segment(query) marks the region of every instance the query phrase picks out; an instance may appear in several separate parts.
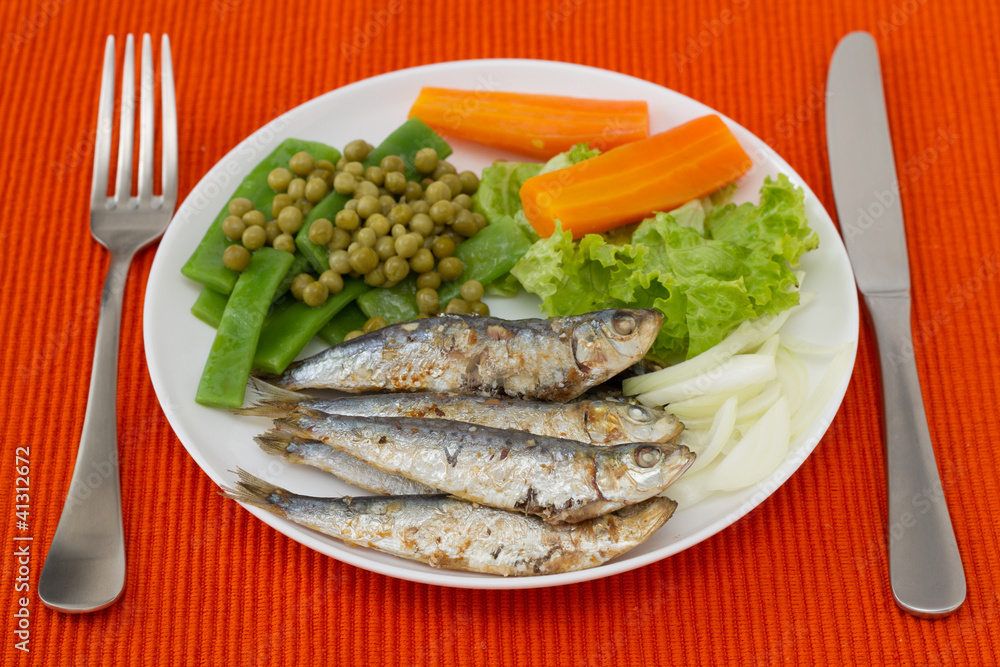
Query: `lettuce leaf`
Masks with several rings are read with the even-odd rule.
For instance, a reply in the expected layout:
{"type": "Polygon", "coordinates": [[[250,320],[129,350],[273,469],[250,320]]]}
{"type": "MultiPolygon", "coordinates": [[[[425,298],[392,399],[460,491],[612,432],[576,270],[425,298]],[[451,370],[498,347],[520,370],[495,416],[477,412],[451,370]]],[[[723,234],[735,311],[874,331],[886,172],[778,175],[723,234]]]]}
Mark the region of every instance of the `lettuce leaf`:
{"type": "Polygon", "coordinates": [[[615,243],[603,236],[590,234],[576,242],[559,226],[550,238],[536,241],[511,272],[524,288],[542,298],[542,310],[550,316],[578,314],[603,308],[620,307],[656,308],[665,314],[664,324],[648,356],[663,363],[695,356],[722,340],[744,320],[784,311],[798,302],[797,282],[791,269],[806,250],[816,247],[819,239],[808,227],[802,192],[780,174],[776,180],[767,179],[758,204],[716,205],[709,199],[691,202],[670,213],[658,213],[639,224],[628,243],[615,243]]]}

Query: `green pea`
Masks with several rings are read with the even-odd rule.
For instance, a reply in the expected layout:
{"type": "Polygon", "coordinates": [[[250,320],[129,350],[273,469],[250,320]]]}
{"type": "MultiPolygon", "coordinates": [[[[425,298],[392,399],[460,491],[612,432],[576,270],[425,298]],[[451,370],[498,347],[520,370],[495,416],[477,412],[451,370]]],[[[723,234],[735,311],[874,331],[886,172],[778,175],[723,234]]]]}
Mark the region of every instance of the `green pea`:
{"type": "Polygon", "coordinates": [[[279,193],[286,191],[289,184],[293,178],[293,174],[289,169],[282,167],[277,167],[268,174],[267,181],[272,190],[279,193]]]}
{"type": "Polygon", "coordinates": [[[432,174],[438,163],[438,156],[437,152],[434,148],[426,147],[419,150],[414,157],[414,166],[417,171],[422,174],[432,174]]]}
{"type": "Polygon", "coordinates": [[[388,155],[381,160],[380,167],[385,172],[387,177],[389,172],[397,172],[402,173],[405,169],[405,164],[402,158],[397,155],[388,155]]]}
{"type": "Polygon", "coordinates": [[[437,314],[439,307],[439,296],[436,290],[428,287],[420,289],[415,293],[415,298],[419,312],[425,315],[432,315],[437,314]]]}
{"type": "Polygon", "coordinates": [[[362,180],[358,182],[354,194],[355,198],[360,199],[366,196],[369,196],[377,198],[380,194],[379,187],[369,181],[362,180]]]}
{"type": "Polygon", "coordinates": [[[312,307],[316,307],[325,303],[329,295],[329,291],[326,285],[319,281],[312,281],[303,291],[303,302],[312,307]]]}
{"type": "Polygon", "coordinates": [[[367,333],[383,328],[387,326],[387,322],[382,316],[375,316],[368,319],[363,326],[362,330],[367,333]]]}
{"type": "Polygon", "coordinates": [[[421,185],[414,181],[407,181],[403,194],[407,201],[414,201],[421,198],[423,195],[423,189],[421,185]]]}
{"type": "Polygon", "coordinates": [[[376,213],[381,212],[381,205],[379,201],[376,197],[370,195],[366,195],[358,199],[357,210],[357,214],[360,218],[365,219],[376,213]]]}
{"type": "Polygon", "coordinates": [[[331,240],[328,245],[331,250],[345,249],[351,244],[351,237],[349,232],[339,227],[335,227],[333,230],[333,235],[331,240]]]}
{"type": "Polygon", "coordinates": [[[441,177],[446,174],[456,174],[457,171],[455,167],[446,161],[439,161],[431,175],[434,180],[440,180],[441,177]]]}
{"type": "Polygon", "coordinates": [[[413,231],[418,233],[425,237],[429,236],[433,233],[434,223],[430,215],[421,213],[413,216],[409,222],[409,228],[413,231]]]}
{"type": "Polygon", "coordinates": [[[424,199],[409,200],[409,204],[415,215],[416,214],[423,213],[425,214],[429,212],[430,207],[430,203],[424,199]]]}
{"type": "Polygon", "coordinates": [[[282,233],[282,231],[277,221],[274,220],[267,222],[264,228],[266,233],[266,243],[269,245],[273,245],[274,239],[282,233]]]}
{"type": "Polygon", "coordinates": [[[246,225],[241,218],[233,215],[229,215],[222,223],[222,229],[225,235],[230,240],[235,241],[240,240],[246,227],[246,225]]]}
{"type": "Polygon", "coordinates": [[[294,174],[298,176],[304,176],[313,170],[315,164],[313,156],[304,150],[293,155],[289,161],[289,167],[294,174]]]}
{"type": "Polygon", "coordinates": [[[286,193],[281,193],[274,196],[271,209],[272,218],[276,218],[282,209],[286,207],[294,204],[294,200],[286,193]]]}
{"type": "Polygon", "coordinates": [[[228,209],[230,215],[241,217],[246,213],[254,208],[253,204],[248,198],[235,198],[229,202],[228,209]]]}
{"type": "Polygon", "coordinates": [[[365,170],[364,175],[368,181],[380,187],[382,186],[385,178],[385,174],[379,166],[370,166],[365,170]]]}
{"type": "Polygon", "coordinates": [[[303,290],[310,284],[314,282],[314,278],[308,273],[299,273],[292,281],[290,288],[290,292],[295,299],[301,301],[303,297],[303,290]]]}
{"type": "Polygon", "coordinates": [[[329,294],[336,294],[342,291],[344,287],[344,282],[340,273],[332,269],[325,271],[319,277],[318,282],[322,283],[327,289],[329,294]]]}
{"type": "Polygon", "coordinates": [[[453,281],[458,279],[464,270],[464,266],[461,260],[453,256],[441,259],[438,265],[438,271],[441,275],[442,280],[447,281],[453,281]]]}
{"type": "Polygon", "coordinates": [[[298,200],[304,197],[306,182],[304,178],[295,178],[288,184],[287,193],[293,200],[298,200]]]}
{"type": "Polygon", "coordinates": [[[410,268],[408,261],[400,256],[394,255],[385,260],[384,270],[387,279],[396,282],[403,280],[408,275],[410,268]]]}
{"type": "Polygon", "coordinates": [[[455,314],[470,314],[472,311],[470,304],[461,298],[452,298],[447,305],[445,311],[446,313],[455,314]]]}
{"type": "Polygon", "coordinates": [[[395,239],[394,244],[396,254],[405,259],[411,258],[419,251],[422,240],[418,240],[418,237],[411,233],[407,233],[395,239]]]}
{"type": "Polygon", "coordinates": [[[401,171],[390,171],[385,174],[384,186],[388,192],[394,195],[401,195],[405,192],[407,180],[401,171]]]}
{"type": "Polygon", "coordinates": [[[333,186],[335,191],[343,195],[349,195],[355,192],[357,184],[356,178],[351,174],[341,171],[334,177],[333,186]]]}
{"type": "Polygon", "coordinates": [[[450,173],[441,176],[440,181],[448,186],[451,193],[449,199],[457,196],[462,193],[462,184],[457,175],[450,173]]]}
{"type": "Polygon", "coordinates": [[[222,259],[225,266],[233,270],[241,272],[246,269],[250,261],[250,252],[246,247],[235,244],[227,247],[223,253],[222,259]]]}
{"type": "Polygon", "coordinates": [[[311,242],[320,245],[326,245],[332,240],[333,232],[333,223],[329,220],[325,218],[318,218],[311,223],[308,233],[308,237],[311,242]]]}
{"type": "Polygon", "coordinates": [[[472,279],[464,282],[460,289],[460,296],[466,301],[472,303],[481,300],[484,294],[484,288],[480,281],[472,279]]]}
{"type": "Polygon", "coordinates": [[[381,261],[385,261],[396,255],[395,246],[395,241],[390,235],[384,235],[377,239],[374,247],[381,261]]]}
{"type": "Polygon", "coordinates": [[[365,227],[356,231],[357,236],[356,240],[362,247],[369,248],[374,247],[377,237],[376,233],[372,228],[365,227]]]}
{"type": "Polygon", "coordinates": [[[335,215],[334,224],[335,222],[336,227],[349,232],[359,228],[361,219],[357,211],[349,209],[343,209],[335,215]]]}
{"type": "Polygon", "coordinates": [[[428,288],[437,289],[441,284],[441,278],[438,272],[433,270],[420,274],[417,278],[416,284],[418,289],[428,288]]]}
{"type": "MultiPolygon", "coordinates": [[[[434,266],[434,257],[430,250],[426,248],[420,248],[410,259],[410,266],[412,270],[418,274],[433,270],[434,266]]],[[[442,278],[445,278],[444,274],[442,272],[442,278]]],[[[439,273],[441,272],[439,266],[439,273]]]]}
{"type": "Polygon", "coordinates": [[[251,210],[242,215],[242,220],[247,227],[252,226],[259,226],[263,227],[265,225],[266,219],[263,213],[257,210],[251,210]]]}
{"type": "Polygon", "coordinates": [[[389,219],[384,215],[380,213],[375,213],[366,220],[365,226],[370,228],[375,231],[376,236],[384,236],[388,234],[391,227],[389,219]]]}
{"type": "Polygon", "coordinates": [[[456,245],[450,237],[444,236],[439,236],[434,242],[431,247],[432,252],[436,258],[441,259],[453,256],[455,251],[456,245]]]}
{"type": "Polygon", "coordinates": [[[471,195],[477,192],[479,185],[479,178],[473,171],[463,171],[457,175],[462,186],[462,192],[467,195],[471,195]]]}
{"type": "Polygon", "coordinates": [[[380,287],[386,283],[386,278],[383,267],[381,265],[377,265],[374,269],[364,274],[364,280],[367,285],[374,287],[380,287]]]}
{"type": "Polygon", "coordinates": [[[429,216],[432,221],[436,223],[449,224],[454,218],[454,210],[450,201],[443,199],[434,203],[431,207],[429,212],[429,216]]]}
{"type": "Polygon", "coordinates": [[[360,247],[350,254],[350,265],[353,270],[363,274],[366,274],[374,269],[378,265],[379,259],[374,249],[370,247],[360,247]]]}
{"type": "Polygon", "coordinates": [[[288,233],[282,233],[274,239],[272,245],[275,249],[294,254],[297,249],[293,236],[288,233]]]}
{"type": "Polygon", "coordinates": [[[365,141],[360,139],[356,139],[345,145],[343,153],[344,157],[349,161],[354,161],[359,162],[364,160],[368,155],[372,149],[371,145],[365,141]]]}
{"type": "Polygon", "coordinates": [[[344,249],[338,249],[329,253],[328,258],[331,270],[339,274],[347,274],[353,270],[350,261],[348,252],[344,249]]]}
{"type": "Polygon", "coordinates": [[[470,306],[473,314],[481,316],[490,316],[490,311],[489,306],[485,303],[481,301],[476,301],[470,304],[470,306]]]}
{"type": "Polygon", "coordinates": [[[409,204],[404,203],[394,205],[387,216],[390,223],[406,225],[410,221],[414,214],[412,208],[409,204]]]}
{"type": "Polygon", "coordinates": [[[427,202],[432,205],[439,201],[446,200],[450,201],[452,196],[451,191],[447,184],[439,181],[435,181],[426,187],[424,191],[424,197],[427,202]]]}
{"type": "Polygon", "coordinates": [[[303,217],[301,210],[296,207],[287,207],[280,212],[277,221],[283,233],[294,234],[298,232],[302,225],[303,217]]]}
{"type": "Polygon", "coordinates": [[[246,228],[242,236],[243,245],[250,251],[262,248],[267,241],[267,236],[265,228],[261,226],[254,225],[246,228]]]}

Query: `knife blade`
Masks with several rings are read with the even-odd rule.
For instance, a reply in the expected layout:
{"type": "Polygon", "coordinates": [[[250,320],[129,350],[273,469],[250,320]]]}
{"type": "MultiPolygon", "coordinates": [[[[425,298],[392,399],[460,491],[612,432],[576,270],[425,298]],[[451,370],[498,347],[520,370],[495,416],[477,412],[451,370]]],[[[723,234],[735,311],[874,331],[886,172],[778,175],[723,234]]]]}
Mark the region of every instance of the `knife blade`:
{"type": "Polygon", "coordinates": [[[853,32],[841,39],[832,56],[826,88],[827,148],[836,206],[843,239],[875,332],[882,374],[888,497],[888,543],[890,582],[895,601],[903,610],[922,617],[939,618],[956,611],[966,599],[966,582],[961,559],[937,467],[914,359],[910,318],[910,277],[900,188],[895,167],[877,47],[873,36],[866,32],[853,32]]]}

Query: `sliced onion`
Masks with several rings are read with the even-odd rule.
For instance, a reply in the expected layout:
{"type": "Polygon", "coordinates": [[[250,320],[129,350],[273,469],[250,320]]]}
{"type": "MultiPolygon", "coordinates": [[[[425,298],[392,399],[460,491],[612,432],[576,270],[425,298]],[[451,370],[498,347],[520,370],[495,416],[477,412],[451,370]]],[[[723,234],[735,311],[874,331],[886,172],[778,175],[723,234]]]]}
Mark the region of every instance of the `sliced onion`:
{"type": "Polygon", "coordinates": [[[736,420],[738,401],[734,396],[724,402],[715,415],[710,428],[702,440],[705,444],[703,450],[697,453],[697,457],[695,461],[685,474],[686,476],[704,468],[716,458],[731,437],[736,420]]]}
{"type": "Polygon", "coordinates": [[[816,388],[809,396],[799,409],[792,415],[791,426],[791,437],[795,438],[802,434],[817,417],[823,408],[829,401],[840,382],[847,368],[855,343],[849,343],[842,346],[831,362],[816,388]]]}
{"type": "Polygon", "coordinates": [[[764,479],[779,466],[786,456],[790,440],[790,418],[787,401],[784,397],[780,397],[770,409],[748,429],[737,445],[718,464],[706,482],[709,490],[734,491],[756,484],[764,479]]]}
{"type": "Polygon", "coordinates": [[[714,469],[714,464],[693,475],[688,472],[675,482],[660,495],[668,497],[676,502],[679,509],[691,506],[701,501],[712,493],[706,483],[714,469]]]}
{"type": "Polygon", "coordinates": [[[776,367],[778,375],[778,380],[782,385],[784,393],[788,398],[790,412],[794,415],[805,400],[808,394],[808,370],[805,364],[799,356],[783,347],[779,347],[776,357],[776,367]]]}
{"type": "Polygon", "coordinates": [[[673,384],[702,375],[711,371],[742,351],[758,347],[781,327],[796,306],[775,316],[765,316],[753,321],[745,321],[725,339],[710,349],[690,359],[654,372],[626,379],[623,383],[623,393],[628,396],[651,392],[664,386],[673,384]]]}
{"type": "Polygon", "coordinates": [[[711,420],[725,402],[731,398],[735,398],[740,404],[753,398],[761,393],[769,383],[765,382],[751,385],[733,392],[708,394],[672,403],[668,409],[686,424],[688,420],[703,419],[711,420]]]}
{"type": "Polygon", "coordinates": [[[759,418],[784,394],[782,384],[776,379],[765,385],[765,388],[754,397],[742,403],[737,411],[736,420],[738,422],[745,423],[759,418]]]}
{"type": "Polygon", "coordinates": [[[735,391],[753,384],[767,381],[776,377],[775,358],[767,355],[747,354],[732,357],[720,365],[701,375],[678,382],[638,396],[638,401],[647,406],[660,406],[706,394],[735,391]]]}
{"type": "Polygon", "coordinates": [[[828,346],[808,342],[787,334],[783,333],[780,336],[782,345],[790,351],[800,355],[826,355],[835,354],[839,348],[835,346],[828,346]]]}

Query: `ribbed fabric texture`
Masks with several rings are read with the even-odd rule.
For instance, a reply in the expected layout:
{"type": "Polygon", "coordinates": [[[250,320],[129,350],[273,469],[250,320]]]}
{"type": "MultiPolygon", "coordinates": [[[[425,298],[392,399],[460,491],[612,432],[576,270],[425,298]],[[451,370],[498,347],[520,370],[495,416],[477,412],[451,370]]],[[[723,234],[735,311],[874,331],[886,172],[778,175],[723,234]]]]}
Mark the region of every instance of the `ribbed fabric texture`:
{"type": "Polygon", "coordinates": [[[73,665],[803,665],[807,664],[986,665],[1000,662],[994,634],[1000,623],[1000,547],[998,543],[1000,358],[1000,234],[996,108],[1000,105],[1000,57],[991,29],[1000,23],[1000,8],[989,2],[919,0],[816,2],[725,0],[686,2],[390,0],[287,3],[224,0],[139,3],[122,0],[18,0],[0,4],[0,141],[3,176],[0,180],[0,310],[4,319],[0,372],[5,520],[0,521],[4,665],[73,665]],[[812,457],[766,502],[732,527],[679,555],[635,571],[573,586],[515,592],[453,590],[395,580],[348,566],[290,541],[221,496],[181,446],[161,412],[146,372],[141,331],[144,286],[156,248],[137,256],[127,288],[122,329],[119,422],[128,570],[125,597],[103,612],[72,617],[47,610],[35,596],[35,584],[66,493],[84,413],[100,292],[108,255],[89,235],[87,218],[100,66],[105,37],[146,31],[170,34],[174,51],[180,123],[180,198],[236,143],[280,113],[337,86],[401,68],[468,57],[524,57],[576,62],[623,72],[678,90],[727,114],[770,143],[807,180],[827,209],[834,211],[825,150],[823,106],[827,64],[838,38],[855,29],[870,30],[879,43],[909,238],[916,356],[937,455],[969,582],[968,603],[946,621],[918,620],[896,609],[887,581],[881,403],[874,338],[863,328],[855,373],[840,414],[812,457]],[[27,530],[16,527],[16,447],[30,447],[30,513],[27,530]],[[19,592],[15,536],[31,536],[30,592],[19,592]],[[21,596],[29,596],[30,654],[17,649],[16,614],[21,596]]]}

